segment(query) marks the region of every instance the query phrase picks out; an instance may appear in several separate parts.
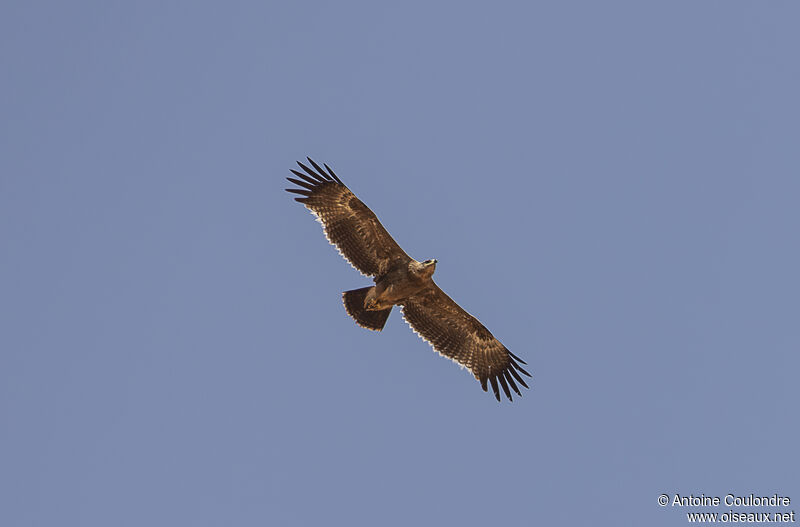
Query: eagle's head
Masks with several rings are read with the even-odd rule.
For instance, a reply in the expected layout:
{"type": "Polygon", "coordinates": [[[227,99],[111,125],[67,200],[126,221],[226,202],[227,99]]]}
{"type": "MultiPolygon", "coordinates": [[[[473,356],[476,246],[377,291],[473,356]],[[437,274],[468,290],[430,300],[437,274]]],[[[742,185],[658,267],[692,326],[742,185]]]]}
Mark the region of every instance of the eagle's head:
{"type": "Polygon", "coordinates": [[[418,264],[415,270],[418,274],[425,278],[427,278],[433,275],[437,263],[437,259],[430,259],[418,264]]]}

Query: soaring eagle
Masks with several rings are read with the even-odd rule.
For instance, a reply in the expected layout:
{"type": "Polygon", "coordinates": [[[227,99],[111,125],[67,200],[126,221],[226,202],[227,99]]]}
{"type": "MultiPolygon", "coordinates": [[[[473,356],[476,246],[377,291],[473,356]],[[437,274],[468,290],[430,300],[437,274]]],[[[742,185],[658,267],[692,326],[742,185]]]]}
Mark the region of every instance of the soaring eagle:
{"type": "Polygon", "coordinates": [[[401,306],[403,317],[413,330],[441,354],[469,369],[486,392],[490,382],[496,399],[500,401],[499,385],[509,400],[513,400],[510,389],[521,396],[517,383],[529,388],[519,373],[531,377],[519,364],[527,364],[511,352],[493,336],[491,332],[440,289],[432,279],[437,260],[417,261],[407,255],[382,225],[374,213],[347,188],[326,163],[324,169],[307,157],[313,169],[298,161],[301,171],[289,170],[300,179],[288,177],[289,181],[301,187],[285,190],[302,196],[295,199],[311,211],[322,225],[327,238],[351,265],[366,276],[373,277],[376,285],[343,292],[343,303],[347,312],[361,327],[378,331],[382,330],[394,305],[401,306]]]}

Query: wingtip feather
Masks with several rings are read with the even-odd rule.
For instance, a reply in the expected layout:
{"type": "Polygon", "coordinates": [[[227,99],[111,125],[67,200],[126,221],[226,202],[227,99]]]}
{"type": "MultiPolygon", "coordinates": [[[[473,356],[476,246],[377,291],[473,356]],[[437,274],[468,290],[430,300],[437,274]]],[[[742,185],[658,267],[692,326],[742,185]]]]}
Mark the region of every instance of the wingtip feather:
{"type": "Polygon", "coordinates": [[[310,184],[314,185],[315,187],[319,185],[319,181],[315,179],[311,178],[307,175],[303,173],[293,169],[290,169],[290,172],[306,181],[310,184]]]}
{"type": "Polygon", "coordinates": [[[299,194],[305,196],[311,196],[312,192],[308,190],[290,188],[286,188],[285,191],[292,193],[299,194]]]}
{"type": "Polygon", "coordinates": [[[529,377],[531,377],[533,376],[524,369],[518,365],[517,365],[515,366],[517,370],[529,377]]]}
{"type": "Polygon", "coordinates": [[[504,372],[503,373],[510,386],[514,391],[517,395],[521,397],[522,395],[513,378],[510,374],[508,370],[504,370],[504,372]]]}
{"type": "Polygon", "coordinates": [[[503,376],[503,372],[501,372],[497,377],[500,384],[506,396],[509,400],[509,401],[513,401],[509,388],[504,375],[503,376]]]}
{"type": "Polygon", "coordinates": [[[322,183],[326,183],[328,181],[324,177],[318,174],[313,170],[301,162],[297,160],[297,164],[311,177],[322,183]]]}
{"type": "Polygon", "coordinates": [[[306,158],[317,171],[319,173],[329,181],[333,181],[333,179],[315,162],[309,157],[306,158]]]}
{"type": "Polygon", "coordinates": [[[323,165],[327,170],[330,175],[339,183],[343,185],[345,185],[343,183],[334,172],[327,164],[323,163],[323,165]]]}
{"type": "Polygon", "coordinates": [[[524,387],[529,389],[529,387],[525,382],[519,375],[515,370],[514,368],[508,368],[508,370],[507,370],[518,382],[524,386],[524,387]]]}
{"type": "Polygon", "coordinates": [[[511,357],[517,361],[523,364],[527,364],[525,361],[511,352],[507,350],[506,350],[511,357]]]}
{"type": "Polygon", "coordinates": [[[489,378],[489,379],[492,386],[493,392],[498,402],[502,401],[500,400],[499,390],[496,377],[493,376],[489,378]]]}
{"type": "Polygon", "coordinates": [[[285,178],[292,183],[301,187],[307,189],[311,191],[316,190],[318,187],[310,183],[297,179],[289,177],[285,178]]]}

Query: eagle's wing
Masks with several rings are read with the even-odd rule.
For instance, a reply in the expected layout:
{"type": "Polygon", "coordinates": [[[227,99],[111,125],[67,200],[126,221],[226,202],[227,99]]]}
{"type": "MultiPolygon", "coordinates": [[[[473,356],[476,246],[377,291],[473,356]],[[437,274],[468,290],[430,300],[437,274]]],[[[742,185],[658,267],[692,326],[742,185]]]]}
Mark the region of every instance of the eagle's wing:
{"type": "Polygon", "coordinates": [[[523,360],[513,354],[501,343],[474,317],[468,313],[433,283],[432,286],[406,300],[402,309],[404,318],[411,327],[438,352],[469,369],[480,382],[483,390],[487,392],[487,381],[491,383],[495,397],[500,401],[498,381],[508,399],[513,400],[508,386],[521,396],[515,381],[528,388],[526,384],[518,372],[531,377],[518,363],[526,364],[523,360]]]}
{"type": "Polygon", "coordinates": [[[325,163],[324,166],[327,172],[311,159],[307,158],[316,171],[299,162],[298,163],[305,173],[295,170],[290,171],[301,179],[286,178],[300,187],[285,190],[303,196],[295,199],[309,209],[320,222],[330,243],[334,244],[345,259],[355,268],[367,276],[378,276],[385,273],[395,261],[411,261],[409,257],[389,234],[372,211],[349,190],[325,163]]]}

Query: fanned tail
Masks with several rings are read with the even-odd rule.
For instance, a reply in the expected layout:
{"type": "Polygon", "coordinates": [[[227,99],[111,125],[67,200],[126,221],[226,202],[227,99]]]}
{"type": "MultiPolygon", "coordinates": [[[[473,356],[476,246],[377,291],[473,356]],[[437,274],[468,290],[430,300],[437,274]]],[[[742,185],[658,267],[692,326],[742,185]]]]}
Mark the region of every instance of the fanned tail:
{"type": "Polygon", "coordinates": [[[391,311],[391,307],[378,311],[369,311],[365,309],[364,304],[365,299],[372,286],[348,291],[342,293],[345,308],[347,312],[356,322],[359,326],[376,331],[381,331],[385,325],[391,311]]]}

